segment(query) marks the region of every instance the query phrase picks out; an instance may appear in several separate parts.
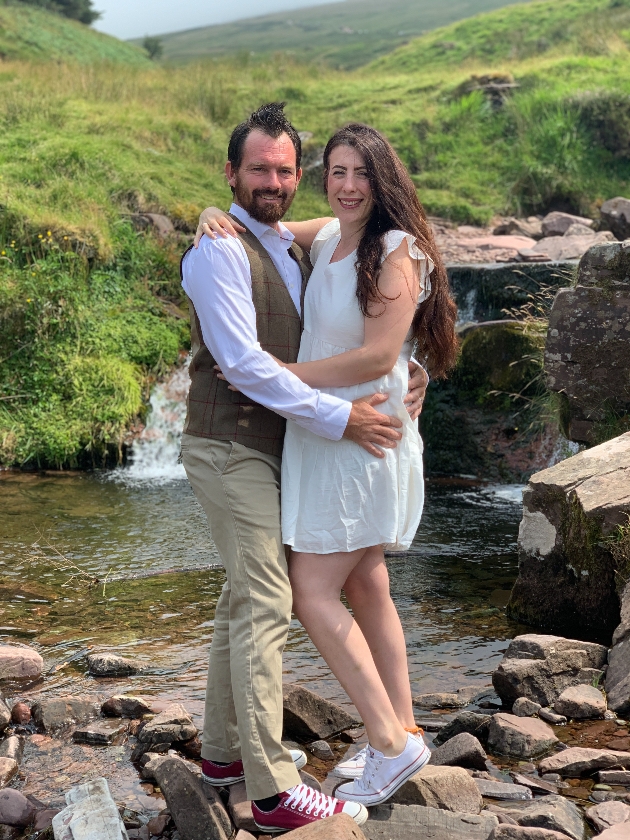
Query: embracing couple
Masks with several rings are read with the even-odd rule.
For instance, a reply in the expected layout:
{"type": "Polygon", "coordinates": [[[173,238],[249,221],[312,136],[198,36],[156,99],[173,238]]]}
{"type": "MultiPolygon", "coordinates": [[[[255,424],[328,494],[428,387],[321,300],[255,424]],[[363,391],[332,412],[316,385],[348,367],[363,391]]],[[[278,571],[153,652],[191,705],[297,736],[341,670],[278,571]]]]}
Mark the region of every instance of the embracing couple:
{"type": "Polygon", "coordinates": [[[410,361],[414,351],[434,377],[443,375],[456,358],[455,311],[445,270],[412,181],[392,147],[379,132],[362,124],[350,124],[331,137],[324,154],[325,189],[334,217],[282,224],[300,181],[301,142],[279,103],[262,106],[232,132],[225,171],[234,199],[228,215],[213,207],[202,214],[196,244],[182,259],[182,284],[191,304],[192,338],[191,384],[182,447],[183,462],[192,487],[205,512],[227,576],[216,610],[210,655],[202,749],[204,781],[220,787],[244,779],[256,823],[262,832],[284,832],[344,811],[360,825],[367,819],[366,806],[382,803],[427,763],[430,753],[414,720],[403,629],[390,595],[384,548],[407,549],[417,531],[423,506],[422,444],[417,424],[427,379],[424,369],[410,361]],[[359,712],[368,736],[368,746],[334,769],[345,780],[331,798],[302,784],[297,770],[307,762],[304,753],[283,747],[282,660],[292,609],[359,712]],[[343,590],[353,613],[339,600],[343,590]]]}

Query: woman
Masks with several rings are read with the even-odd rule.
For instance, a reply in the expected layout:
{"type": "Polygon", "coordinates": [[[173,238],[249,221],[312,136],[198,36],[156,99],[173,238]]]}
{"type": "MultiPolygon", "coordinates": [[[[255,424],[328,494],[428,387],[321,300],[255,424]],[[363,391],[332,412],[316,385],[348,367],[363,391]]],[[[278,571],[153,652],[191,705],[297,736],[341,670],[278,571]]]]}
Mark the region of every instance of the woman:
{"type": "MultiPolygon", "coordinates": [[[[335,769],[336,775],[353,780],[337,788],[336,797],[372,805],[384,802],[428,761],[430,754],[414,721],[403,631],[391,595],[383,548],[408,549],[419,524],[423,503],[422,442],[402,402],[407,389],[407,363],[415,346],[433,376],[442,376],[454,362],[457,348],[454,327],[456,308],[450,296],[447,277],[411,179],[390,144],[374,128],[354,123],[335,133],[324,152],[325,187],[335,218],[285,224],[301,247],[309,251],[314,268],[304,299],[304,330],[297,364],[285,365],[308,385],[351,400],[380,391],[389,395],[381,410],[397,416],[403,423],[403,438],[397,447],[385,449],[384,458],[375,458],[350,440],[328,441],[288,420],[282,464],[282,525],[284,542],[291,547],[289,571],[294,598],[294,612],[359,711],[370,742],[364,750],[335,769]],[[339,600],[342,588],[351,607],[351,614],[339,600]]],[[[212,236],[239,228],[218,210],[202,213],[203,231],[212,236]]]]}

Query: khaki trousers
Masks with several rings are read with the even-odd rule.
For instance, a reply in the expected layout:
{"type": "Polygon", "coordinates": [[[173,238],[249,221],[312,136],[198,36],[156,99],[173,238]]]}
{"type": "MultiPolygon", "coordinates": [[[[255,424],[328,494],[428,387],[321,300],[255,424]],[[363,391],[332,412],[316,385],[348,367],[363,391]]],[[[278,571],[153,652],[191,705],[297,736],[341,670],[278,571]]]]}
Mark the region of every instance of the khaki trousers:
{"type": "Polygon", "coordinates": [[[292,598],[280,528],[280,459],[235,443],[184,435],[182,439],[182,459],[190,483],[207,516],[213,539],[226,569],[227,579],[216,607],[213,638],[211,643],[201,755],[210,760],[229,762],[243,758],[248,799],[263,799],[301,783],[289,751],[281,745],[283,719],[282,658],[291,616],[292,598]]]}

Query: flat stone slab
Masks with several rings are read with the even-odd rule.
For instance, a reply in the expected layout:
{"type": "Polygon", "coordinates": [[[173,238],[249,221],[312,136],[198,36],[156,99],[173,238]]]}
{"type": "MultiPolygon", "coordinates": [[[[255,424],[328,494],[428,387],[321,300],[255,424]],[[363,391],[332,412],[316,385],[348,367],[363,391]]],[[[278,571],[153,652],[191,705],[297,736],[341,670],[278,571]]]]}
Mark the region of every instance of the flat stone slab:
{"type": "Polygon", "coordinates": [[[445,840],[488,840],[492,832],[498,825],[498,818],[491,814],[475,815],[448,811],[416,805],[407,806],[392,804],[386,804],[370,809],[370,817],[362,829],[365,836],[369,840],[445,840]]]}
{"type": "Polygon", "coordinates": [[[530,827],[525,827],[516,825],[502,824],[496,829],[491,836],[490,840],[566,840],[567,834],[540,828],[530,827]]]}
{"type": "Polygon", "coordinates": [[[572,747],[557,754],[544,759],[539,763],[539,771],[541,775],[545,773],[558,773],[564,777],[579,777],[583,775],[589,775],[598,770],[630,768],[630,752],[572,747]]]}
{"type": "Polygon", "coordinates": [[[586,827],[579,808],[567,799],[561,796],[543,796],[533,801],[500,806],[496,805],[490,806],[489,810],[496,814],[505,814],[515,820],[519,825],[536,828],[542,828],[563,833],[576,840],[584,840],[586,827]]]}
{"type": "Polygon", "coordinates": [[[83,743],[95,746],[106,746],[112,744],[116,737],[123,734],[127,728],[127,724],[117,720],[101,720],[91,723],[85,724],[74,731],[72,736],[74,743],[83,743]]]}
{"type": "Polygon", "coordinates": [[[116,805],[110,793],[107,781],[103,778],[99,778],[85,784],[74,787],[65,794],[67,807],[53,817],[52,822],[55,840],[126,840],[127,835],[116,805]]]}
{"type": "Polygon", "coordinates": [[[538,793],[553,794],[558,794],[558,786],[552,782],[541,779],[530,775],[513,772],[511,775],[516,784],[528,787],[532,790],[538,793]]]}
{"type": "Polygon", "coordinates": [[[611,785],[621,785],[630,786],[630,771],[626,770],[603,770],[598,772],[598,782],[601,783],[611,785]]]}
{"type": "Polygon", "coordinates": [[[484,797],[500,800],[524,801],[533,799],[531,788],[518,784],[503,783],[499,781],[476,778],[474,781],[480,793],[484,797]]]}

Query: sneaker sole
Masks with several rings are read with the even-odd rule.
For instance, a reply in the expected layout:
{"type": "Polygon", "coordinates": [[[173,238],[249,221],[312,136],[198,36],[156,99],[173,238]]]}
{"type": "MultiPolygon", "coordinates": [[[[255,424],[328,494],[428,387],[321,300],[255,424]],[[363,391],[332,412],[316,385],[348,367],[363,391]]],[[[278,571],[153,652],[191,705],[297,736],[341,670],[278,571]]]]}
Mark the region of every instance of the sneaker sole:
{"type": "Polygon", "coordinates": [[[425,744],[425,750],[398,778],[379,793],[372,796],[358,799],[347,795],[342,791],[335,791],[335,797],[342,801],[351,801],[366,807],[370,807],[382,804],[388,800],[398,790],[403,786],[406,781],[421,770],[429,761],[431,756],[431,752],[425,744]]]}
{"type": "Polygon", "coordinates": [[[201,776],[203,781],[208,784],[215,787],[228,786],[232,785],[245,780],[245,776],[244,775],[236,777],[229,777],[220,779],[216,779],[209,777],[202,772],[201,776]]]}
{"type": "Polygon", "coordinates": [[[295,768],[298,770],[302,769],[307,763],[307,758],[306,754],[302,753],[298,759],[294,761],[295,768]]]}
{"type": "Polygon", "coordinates": [[[363,772],[363,768],[358,769],[354,771],[350,770],[341,770],[336,766],[330,773],[337,778],[348,780],[352,780],[360,778],[363,772]]]}

